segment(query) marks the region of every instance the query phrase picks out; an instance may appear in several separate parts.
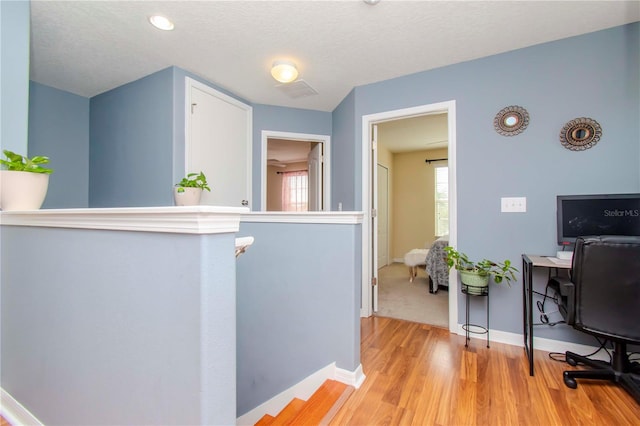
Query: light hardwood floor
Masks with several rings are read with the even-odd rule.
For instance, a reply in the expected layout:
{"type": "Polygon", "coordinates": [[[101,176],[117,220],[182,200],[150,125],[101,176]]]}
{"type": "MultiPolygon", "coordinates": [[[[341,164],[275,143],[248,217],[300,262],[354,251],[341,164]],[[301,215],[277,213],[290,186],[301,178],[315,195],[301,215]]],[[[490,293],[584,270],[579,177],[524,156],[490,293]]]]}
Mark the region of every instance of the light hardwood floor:
{"type": "Polygon", "coordinates": [[[488,350],[484,339],[471,339],[468,349],[464,345],[464,337],[452,334],[447,330],[427,325],[380,317],[371,317],[361,320],[361,361],[367,378],[362,387],[355,392],[331,421],[333,425],[640,425],[640,406],[619,386],[603,382],[580,381],[576,390],[568,389],[562,381],[562,370],[574,368],[565,363],[551,360],[546,352],[535,351],[535,377],[529,377],[527,359],[522,347],[493,343],[488,350]]]}

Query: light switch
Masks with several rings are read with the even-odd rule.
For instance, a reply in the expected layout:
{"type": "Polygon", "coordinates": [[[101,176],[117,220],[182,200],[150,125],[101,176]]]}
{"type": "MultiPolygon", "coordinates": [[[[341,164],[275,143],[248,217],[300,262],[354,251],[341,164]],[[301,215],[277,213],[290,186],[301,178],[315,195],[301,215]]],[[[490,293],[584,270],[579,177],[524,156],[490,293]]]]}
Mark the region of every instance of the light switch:
{"type": "Polygon", "coordinates": [[[501,212],[526,212],[526,197],[501,197],[501,212]]]}

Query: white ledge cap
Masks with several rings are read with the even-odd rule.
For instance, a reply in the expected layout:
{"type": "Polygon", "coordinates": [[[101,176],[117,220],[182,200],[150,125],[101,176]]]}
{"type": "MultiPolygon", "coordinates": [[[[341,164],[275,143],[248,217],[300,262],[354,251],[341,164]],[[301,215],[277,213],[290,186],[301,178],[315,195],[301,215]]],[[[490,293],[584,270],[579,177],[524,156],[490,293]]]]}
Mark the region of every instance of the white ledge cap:
{"type": "Polygon", "coordinates": [[[240,216],[249,212],[249,207],[205,206],[168,206],[162,207],[93,208],[71,209],[45,209],[29,211],[0,212],[0,225],[44,227],[54,227],[84,229],[94,229],[174,233],[199,234],[234,233],[239,231],[240,216]]]}

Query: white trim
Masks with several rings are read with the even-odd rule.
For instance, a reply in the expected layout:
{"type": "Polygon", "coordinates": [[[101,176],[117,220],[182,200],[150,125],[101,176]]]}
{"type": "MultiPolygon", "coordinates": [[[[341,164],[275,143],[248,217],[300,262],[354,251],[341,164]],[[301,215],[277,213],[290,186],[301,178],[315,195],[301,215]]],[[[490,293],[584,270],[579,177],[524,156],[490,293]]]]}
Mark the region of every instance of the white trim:
{"type": "Polygon", "coordinates": [[[241,214],[247,213],[249,209],[245,207],[195,206],[177,207],[179,206],[166,207],[106,208],[84,209],[48,209],[20,212],[16,211],[0,213],[0,225],[91,229],[137,231],[167,233],[206,234],[233,233],[238,232],[241,214]]]}
{"type": "MultiPolygon", "coordinates": [[[[193,87],[220,99],[228,103],[246,111],[247,117],[246,140],[246,163],[246,185],[247,199],[251,204],[252,196],[252,169],[253,135],[252,137],[253,125],[253,107],[239,100],[196,80],[189,77],[185,77],[185,132],[184,155],[184,174],[186,175],[190,169],[189,165],[191,136],[191,89],[193,87]]],[[[173,176],[179,180],[180,176],[173,176]]]]}
{"type": "Polygon", "coordinates": [[[22,425],[43,425],[43,423],[39,420],[6,391],[0,387],[0,413],[10,424],[15,426],[22,425]]]}
{"type": "Polygon", "coordinates": [[[351,386],[359,387],[365,379],[361,365],[353,372],[337,368],[334,362],[317,371],[293,386],[287,389],[245,414],[237,418],[236,425],[254,425],[266,414],[276,416],[292,399],[297,398],[306,400],[328,379],[333,379],[351,386]]]}
{"type": "MultiPolygon", "coordinates": [[[[542,351],[564,353],[568,351],[580,354],[589,354],[596,351],[599,347],[539,337],[534,337],[534,351],[538,350],[542,351]]],[[[489,329],[490,342],[501,343],[520,347],[524,347],[524,339],[522,334],[489,329]]],[[[606,361],[610,361],[608,356],[605,351],[601,351],[596,354],[589,357],[606,361]]],[[[469,337],[483,341],[486,341],[486,335],[482,334],[475,334],[471,333],[469,337]]],[[[462,328],[462,324],[457,324],[457,334],[464,336],[465,332],[462,328]]],[[[526,356],[523,351],[523,356],[526,356]]]]}
{"type": "Polygon", "coordinates": [[[361,363],[354,372],[336,367],[334,377],[335,380],[358,389],[360,388],[366,378],[363,371],[361,363]]]}
{"type": "Polygon", "coordinates": [[[252,212],[241,215],[241,222],[264,223],[289,223],[344,224],[362,224],[364,214],[361,212],[345,212],[340,212],[252,212]]]}
{"type": "Polygon", "coordinates": [[[323,144],[323,211],[329,211],[331,207],[331,137],[327,135],[297,133],[266,130],[262,130],[261,135],[261,158],[260,162],[261,172],[261,198],[260,211],[267,211],[267,202],[266,198],[267,186],[267,143],[269,138],[276,139],[283,139],[304,142],[318,142],[323,144]]]}
{"type": "MultiPolygon", "coordinates": [[[[362,210],[364,211],[362,237],[362,295],[360,315],[365,318],[372,314],[371,306],[372,294],[370,283],[371,278],[370,267],[370,239],[372,223],[371,212],[370,186],[371,164],[371,152],[369,148],[371,138],[370,129],[374,123],[438,112],[448,112],[448,129],[449,205],[450,223],[449,244],[455,247],[457,246],[457,193],[456,170],[456,104],[455,100],[372,114],[362,116],[362,210]]],[[[458,316],[458,277],[453,268],[449,277],[449,332],[456,332],[458,316]]]]}

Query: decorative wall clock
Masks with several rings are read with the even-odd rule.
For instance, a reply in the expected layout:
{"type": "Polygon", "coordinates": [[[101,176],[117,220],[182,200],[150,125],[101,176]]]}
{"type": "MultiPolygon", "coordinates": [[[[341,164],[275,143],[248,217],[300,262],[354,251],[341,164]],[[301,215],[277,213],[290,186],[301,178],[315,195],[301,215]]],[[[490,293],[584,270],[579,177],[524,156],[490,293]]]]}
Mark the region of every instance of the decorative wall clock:
{"type": "Polygon", "coordinates": [[[495,115],[494,122],[494,129],[500,134],[504,136],[513,136],[523,132],[529,124],[529,115],[526,109],[519,106],[513,105],[504,108],[495,115]]]}
{"type": "Polygon", "coordinates": [[[602,135],[602,129],[598,122],[590,118],[581,117],[571,120],[565,124],[560,133],[560,142],[567,149],[576,151],[585,150],[590,148],[597,144],[602,135]]]}

